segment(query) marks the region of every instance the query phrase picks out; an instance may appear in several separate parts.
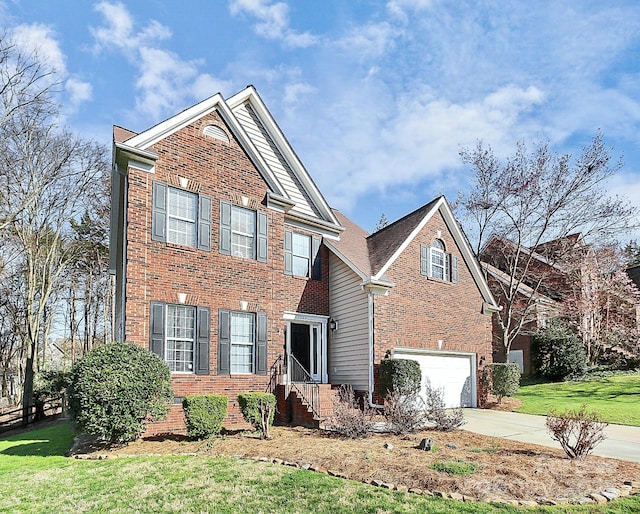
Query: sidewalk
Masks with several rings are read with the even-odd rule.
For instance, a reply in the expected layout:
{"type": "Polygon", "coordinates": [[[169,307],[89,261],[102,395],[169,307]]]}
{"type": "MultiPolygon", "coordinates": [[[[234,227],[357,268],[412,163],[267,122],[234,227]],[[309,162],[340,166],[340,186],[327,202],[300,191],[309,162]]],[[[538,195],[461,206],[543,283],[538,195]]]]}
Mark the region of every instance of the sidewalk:
{"type": "MultiPolygon", "coordinates": [[[[519,413],[479,409],[465,408],[464,413],[467,423],[461,428],[471,432],[523,442],[558,448],[561,446],[549,436],[545,425],[546,417],[519,413]]],[[[640,462],[640,427],[635,427],[609,424],[605,430],[606,439],[596,447],[592,453],[599,456],[636,462],[640,462]]]]}

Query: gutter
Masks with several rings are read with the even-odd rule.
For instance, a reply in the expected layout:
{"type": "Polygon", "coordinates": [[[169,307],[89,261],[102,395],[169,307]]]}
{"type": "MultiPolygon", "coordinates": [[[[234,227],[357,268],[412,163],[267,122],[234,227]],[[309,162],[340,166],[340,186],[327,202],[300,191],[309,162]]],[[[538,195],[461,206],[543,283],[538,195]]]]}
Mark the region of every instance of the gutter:
{"type": "Polygon", "coordinates": [[[369,360],[368,395],[368,403],[371,408],[383,408],[383,405],[373,403],[374,375],[374,351],[375,347],[374,326],[374,311],[375,305],[374,300],[375,292],[369,289],[368,294],[368,331],[369,335],[368,339],[369,345],[369,360]]]}

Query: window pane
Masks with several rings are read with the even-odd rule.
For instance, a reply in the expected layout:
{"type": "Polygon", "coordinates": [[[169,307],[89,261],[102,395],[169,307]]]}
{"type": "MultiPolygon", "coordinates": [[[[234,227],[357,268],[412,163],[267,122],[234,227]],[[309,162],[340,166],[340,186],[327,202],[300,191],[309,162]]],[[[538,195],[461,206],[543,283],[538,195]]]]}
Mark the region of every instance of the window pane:
{"type": "MultiPolygon", "coordinates": [[[[445,276],[444,270],[445,262],[445,255],[443,251],[432,246],[431,253],[431,264],[432,276],[436,278],[444,280],[445,276]]],[[[435,241],[438,242],[438,240],[435,241]]]]}
{"type": "Polygon", "coordinates": [[[173,243],[188,246],[196,246],[196,226],[195,222],[189,222],[169,217],[168,222],[167,241],[173,243]]]}
{"type": "Polygon", "coordinates": [[[294,255],[310,258],[310,238],[309,236],[293,233],[292,236],[292,250],[294,255]]]}
{"type": "Polygon", "coordinates": [[[236,256],[247,258],[253,258],[253,237],[235,233],[232,233],[232,254],[236,256]]]}
{"type": "Polygon", "coordinates": [[[254,211],[235,206],[232,206],[232,216],[231,225],[232,231],[232,255],[248,258],[254,258],[255,213],[254,211]]]}
{"type": "Polygon", "coordinates": [[[253,373],[253,363],[255,324],[255,318],[253,313],[231,312],[231,357],[231,373],[253,373]]]}
{"type": "Polygon", "coordinates": [[[166,331],[165,360],[173,372],[193,372],[194,347],[195,325],[195,308],[191,306],[173,305],[167,305],[166,331]]]}
{"type": "Polygon", "coordinates": [[[197,196],[197,194],[173,188],[168,188],[168,200],[167,211],[168,215],[167,234],[167,241],[173,243],[190,246],[196,246],[197,196]]]}
{"type": "Polygon", "coordinates": [[[292,256],[292,273],[297,276],[301,276],[305,277],[309,275],[309,259],[296,256],[292,256]]]}
{"type": "Polygon", "coordinates": [[[292,235],[292,272],[294,275],[307,277],[309,274],[311,247],[311,240],[310,236],[294,233],[292,235]]]}

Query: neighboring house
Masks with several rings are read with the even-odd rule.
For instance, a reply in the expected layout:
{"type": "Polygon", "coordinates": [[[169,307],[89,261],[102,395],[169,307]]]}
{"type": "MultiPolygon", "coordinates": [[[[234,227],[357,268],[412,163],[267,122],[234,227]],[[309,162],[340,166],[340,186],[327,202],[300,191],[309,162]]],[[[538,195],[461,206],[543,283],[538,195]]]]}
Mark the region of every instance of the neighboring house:
{"type": "Polygon", "coordinates": [[[326,410],[332,385],[350,384],[376,401],[375,369],[384,357],[416,358],[434,385],[444,386],[448,404],[476,406],[477,366],[491,359],[491,311],[497,308],[477,263],[443,196],[370,236],[338,212],[331,210],[252,85],[227,100],[218,94],[138,134],[114,126],[110,270],[116,276],[114,339],[132,341],[160,355],[170,366],[176,403],[166,419],[149,427],[150,432],[184,432],[184,421],[180,401],[186,394],[223,393],[231,399],[227,425],[242,423],[236,395],[249,391],[274,391],[278,396],[280,421],[316,423],[326,410]]]}
{"type": "MultiPolygon", "coordinates": [[[[512,342],[508,356],[502,340],[500,326],[497,318],[502,313],[496,313],[493,318],[493,332],[494,336],[493,355],[493,362],[509,362],[518,363],[522,376],[529,376],[535,373],[534,356],[532,350],[532,335],[540,329],[546,328],[548,320],[558,315],[560,307],[557,301],[536,291],[527,285],[522,283],[517,285],[517,293],[514,308],[515,313],[514,324],[523,321],[522,328],[512,342]]],[[[499,304],[504,305],[504,290],[509,287],[511,282],[508,274],[483,261],[482,266],[486,272],[489,286],[499,304]]]]}
{"type": "Polygon", "coordinates": [[[492,236],[480,252],[481,264],[485,272],[492,292],[502,309],[493,316],[493,361],[498,362],[515,362],[519,364],[523,375],[528,376],[535,372],[535,357],[532,347],[532,337],[535,332],[546,327],[546,320],[561,314],[563,305],[589,293],[583,281],[584,276],[581,272],[586,247],[580,234],[573,234],[566,237],[538,245],[532,248],[520,246],[506,238],[492,236]],[[505,325],[509,323],[511,346],[507,355],[499,316],[505,325]],[[567,257],[574,256],[572,260],[567,257]]]}

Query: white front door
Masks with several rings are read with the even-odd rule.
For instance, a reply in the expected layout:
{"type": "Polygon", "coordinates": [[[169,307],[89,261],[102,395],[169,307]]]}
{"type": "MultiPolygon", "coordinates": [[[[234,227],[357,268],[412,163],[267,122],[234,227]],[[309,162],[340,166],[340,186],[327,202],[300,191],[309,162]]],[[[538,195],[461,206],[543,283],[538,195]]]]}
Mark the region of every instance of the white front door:
{"type": "Polygon", "coordinates": [[[312,315],[303,315],[297,314],[294,320],[288,321],[286,343],[288,356],[293,356],[315,382],[322,383],[327,383],[326,341],[326,335],[327,325],[326,318],[312,315]]]}

